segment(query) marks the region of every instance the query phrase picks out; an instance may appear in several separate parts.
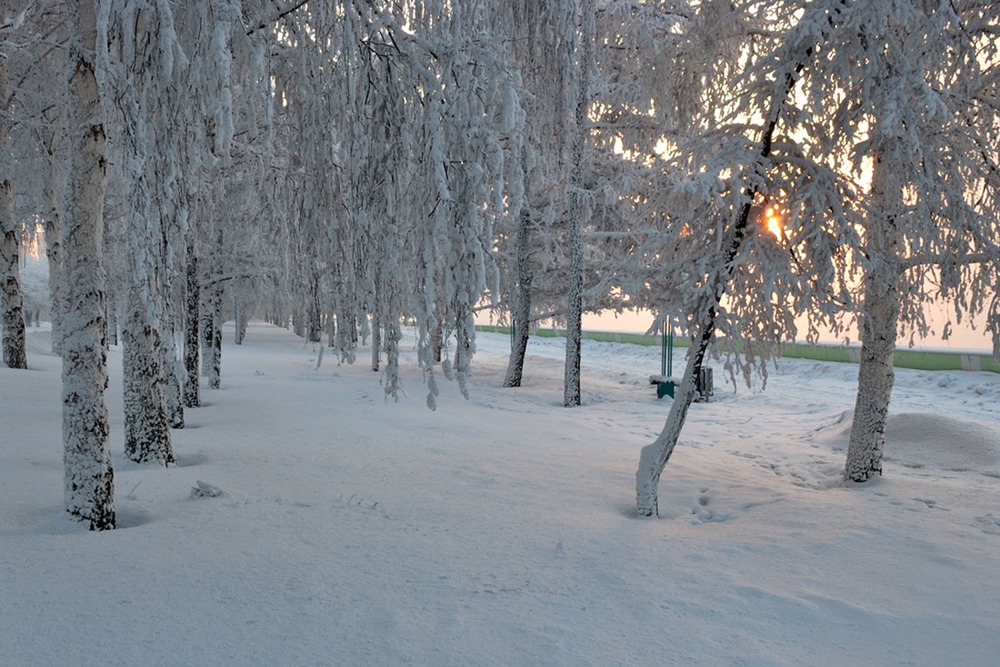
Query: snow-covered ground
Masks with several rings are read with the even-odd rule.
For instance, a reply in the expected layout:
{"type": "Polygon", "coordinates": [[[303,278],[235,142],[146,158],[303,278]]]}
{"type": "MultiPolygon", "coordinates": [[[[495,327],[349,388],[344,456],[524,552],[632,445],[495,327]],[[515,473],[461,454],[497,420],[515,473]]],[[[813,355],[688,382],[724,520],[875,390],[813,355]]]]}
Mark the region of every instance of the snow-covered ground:
{"type": "Polygon", "coordinates": [[[243,347],[224,347],[222,390],[202,390],[206,407],[187,411],[188,428],[175,433],[176,469],[137,465],[122,458],[121,352],[112,349],[111,407],[119,530],[90,534],[62,513],[59,360],[47,354],[47,332],[30,330],[29,372],[0,369],[0,665],[212,665],[640,665],[995,665],[1000,655],[1000,376],[984,373],[898,371],[883,480],[850,489],[839,484],[857,367],[793,359],[782,363],[763,392],[725,386],[717,368],[715,400],[695,406],[661,484],[660,520],[635,519],[633,482],[639,451],[661,429],[670,399],[657,400],[646,378],[659,370],[659,349],[584,341],[584,408],[561,408],[562,340],[532,340],[523,389],[500,389],[509,338],[481,333],[469,402],[445,381],[436,413],[425,408],[423,382],[408,363],[404,399],[387,403],[363,352],[354,366],[338,365],[286,331],[255,322],[243,347]],[[217,498],[191,494],[199,481],[222,490],[217,498]]]}

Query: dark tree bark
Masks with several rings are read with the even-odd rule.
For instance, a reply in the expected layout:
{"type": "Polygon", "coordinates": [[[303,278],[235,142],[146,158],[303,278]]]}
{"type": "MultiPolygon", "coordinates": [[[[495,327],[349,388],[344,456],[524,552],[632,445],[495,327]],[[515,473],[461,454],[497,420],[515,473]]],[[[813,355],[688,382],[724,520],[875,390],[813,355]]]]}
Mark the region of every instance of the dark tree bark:
{"type": "Polygon", "coordinates": [[[194,231],[188,232],[185,296],[186,302],[184,356],[185,377],[183,398],[185,406],[191,408],[201,406],[199,376],[199,332],[200,310],[200,294],[198,260],[194,240],[194,231]]]}

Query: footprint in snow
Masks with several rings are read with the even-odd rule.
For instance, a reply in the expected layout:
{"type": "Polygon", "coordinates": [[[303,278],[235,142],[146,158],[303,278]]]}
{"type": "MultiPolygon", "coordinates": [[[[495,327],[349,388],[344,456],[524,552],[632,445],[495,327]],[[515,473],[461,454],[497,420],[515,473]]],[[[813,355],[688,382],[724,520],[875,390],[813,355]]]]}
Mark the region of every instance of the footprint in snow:
{"type": "Polygon", "coordinates": [[[1000,535],[1000,517],[996,517],[991,512],[983,516],[976,517],[976,520],[983,533],[994,535],[1000,535]]]}
{"type": "Polygon", "coordinates": [[[913,498],[914,501],[921,503],[929,509],[936,509],[944,511],[951,511],[946,508],[942,507],[938,505],[937,501],[931,499],[917,498],[913,498]]]}

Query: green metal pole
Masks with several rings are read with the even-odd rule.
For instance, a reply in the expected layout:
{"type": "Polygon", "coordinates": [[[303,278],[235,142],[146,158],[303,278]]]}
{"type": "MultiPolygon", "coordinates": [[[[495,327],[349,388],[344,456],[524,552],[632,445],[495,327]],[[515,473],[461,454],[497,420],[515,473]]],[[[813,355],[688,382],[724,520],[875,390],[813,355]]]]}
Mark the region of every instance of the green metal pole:
{"type": "Polygon", "coordinates": [[[668,376],[672,376],[672,356],[674,337],[672,322],[672,320],[669,325],[667,361],[667,369],[665,374],[668,376]]]}
{"type": "Polygon", "coordinates": [[[668,345],[667,338],[667,323],[665,320],[661,332],[661,376],[667,376],[667,367],[668,363],[667,350],[668,345]]]}

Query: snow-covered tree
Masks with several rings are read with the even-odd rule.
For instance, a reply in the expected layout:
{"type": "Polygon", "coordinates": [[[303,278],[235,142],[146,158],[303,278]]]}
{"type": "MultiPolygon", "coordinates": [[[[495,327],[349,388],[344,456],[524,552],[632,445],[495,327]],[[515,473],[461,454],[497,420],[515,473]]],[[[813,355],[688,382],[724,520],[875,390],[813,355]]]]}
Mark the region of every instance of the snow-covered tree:
{"type": "Polygon", "coordinates": [[[527,346],[531,330],[543,314],[551,317],[557,309],[561,314],[567,304],[566,293],[549,294],[542,273],[549,264],[544,231],[552,227],[565,210],[566,152],[570,113],[569,86],[573,64],[572,52],[576,39],[577,14],[575,2],[521,2],[504,3],[494,19],[495,30],[504,37],[496,41],[510,49],[506,57],[515,75],[508,85],[507,124],[509,128],[508,193],[509,200],[507,213],[499,222],[495,256],[500,269],[499,302],[501,319],[508,311],[513,333],[512,346],[504,381],[504,387],[517,387],[521,385],[527,346]]]}
{"type": "MultiPolygon", "coordinates": [[[[884,432],[893,383],[893,354],[898,334],[928,334],[927,305],[936,301],[949,302],[957,322],[983,313],[996,298],[1000,263],[1000,174],[997,169],[1000,132],[998,92],[1000,9],[994,3],[903,0],[889,3],[852,3],[844,12],[844,20],[824,48],[826,56],[805,83],[803,94],[822,102],[829,135],[859,181],[868,181],[861,221],[864,277],[859,290],[861,361],[856,402],[844,478],[858,483],[881,473],[884,432]]],[[[995,334],[998,320],[995,305],[990,325],[995,334]]]]}
{"type": "Polygon", "coordinates": [[[490,36],[488,3],[461,1],[398,4],[359,0],[339,10],[313,5],[284,17],[281,31],[274,32],[281,60],[275,59],[277,112],[290,118],[292,146],[308,146],[308,150],[288,153],[289,174],[295,177],[293,205],[287,215],[294,223],[289,255],[307,258],[291,275],[301,302],[299,313],[318,313],[317,300],[335,315],[334,344],[343,360],[352,359],[354,338],[365,330],[364,314],[370,314],[387,357],[383,383],[390,396],[398,392],[398,346],[402,316],[414,316],[418,331],[418,356],[428,387],[428,405],[435,405],[438,372],[457,380],[463,392],[474,345],[473,313],[492,279],[490,255],[495,221],[505,211],[505,117],[509,72],[490,36]],[[450,360],[441,357],[446,347],[455,354],[450,360]]]}
{"type": "MultiPolygon", "coordinates": [[[[0,57],[7,72],[2,123],[5,129],[2,144],[4,178],[11,182],[15,217],[26,238],[37,239],[39,248],[43,247],[49,260],[48,265],[49,295],[41,298],[46,304],[45,315],[52,321],[52,351],[58,354],[61,342],[60,238],[58,220],[63,207],[69,163],[66,111],[69,106],[65,54],[68,38],[62,3],[55,0],[12,0],[0,6],[0,57]],[[45,232],[38,234],[35,225],[44,221],[45,232]]],[[[25,295],[25,307],[31,306],[31,300],[25,295]]]]}
{"type": "Polygon", "coordinates": [[[583,218],[585,208],[582,203],[584,196],[584,150],[589,122],[588,115],[591,103],[591,75],[595,34],[594,0],[582,0],[580,11],[580,45],[577,51],[577,66],[579,72],[576,83],[576,101],[574,111],[573,135],[570,159],[569,203],[567,207],[568,228],[567,241],[569,248],[569,281],[567,313],[566,351],[564,374],[564,406],[571,407],[581,405],[580,376],[584,274],[584,253],[583,218]]]}
{"type": "MultiPolygon", "coordinates": [[[[741,124],[706,122],[699,142],[677,145],[683,178],[657,214],[674,229],[642,249],[649,262],[680,257],[686,263],[673,270],[685,279],[685,289],[676,294],[696,342],[663,435],[643,451],[637,478],[638,513],[656,513],[656,483],[677,439],[698,368],[717,330],[745,346],[742,354],[730,357],[731,369],[750,373],[796,333],[793,317],[800,312],[843,332],[838,313],[861,311],[862,358],[858,398],[845,478],[859,482],[879,472],[885,420],[892,384],[892,354],[898,329],[925,332],[925,304],[942,296],[953,301],[957,318],[981,312],[995,293],[997,278],[997,115],[994,96],[997,12],[978,3],[872,3],[832,0],[801,5],[795,2],[772,6],[758,35],[769,36],[774,47],[743,50],[747,73],[730,86],[729,104],[741,124]],[[774,205],[782,210],[783,228],[770,235],[762,230],[760,210],[774,205]],[[720,209],[724,217],[706,216],[718,233],[679,211],[689,210],[701,215],[720,209]]],[[[812,323],[806,337],[816,338],[812,323]]]]}
{"type": "Polygon", "coordinates": [[[9,368],[24,369],[28,367],[25,346],[25,326],[19,264],[22,224],[15,214],[14,198],[9,171],[13,165],[10,155],[10,135],[11,131],[10,112],[12,94],[9,89],[7,59],[6,54],[0,53],[0,133],[0,157],[3,161],[3,171],[0,175],[0,301],[2,337],[1,342],[3,363],[9,368]]]}
{"type": "MultiPolygon", "coordinates": [[[[746,65],[745,74],[708,89],[711,101],[700,121],[701,131],[690,140],[679,140],[671,162],[673,186],[654,202],[659,213],[653,220],[666,222],[666,228],[651,236],[636,257],[657,269],[646,273],[656,284],[681,281],[683,290],[664,290],[694,343],[661,436],[642,450],[636,478],[637,510],[640,516],[656,515],[658,479],[676,444],[694,394],[696,379],[711,345],[724,333],[723,345],[739,342],[744,346],[730,357],[731,368],[747,376],[775,356],[782,342],[795,337],[795,313],[809,313],[813,319],[829,317],[846,288],[842,272],[858,243],[845,211],[852,194],[849,184],[830,166],[810,159],[812,135],[792,132],[805,117],[795,106],[794,88],[820,55],[842,19],[842,7],[808,14],[796,21],[793,6],[774,6],[771,28],[795,24],[789,31],[765,31],[782,37],[777,47],[756,57],[756,45],[748,40],[736,43],[746,65]],[[765,228],[762,210],[769,201],[780,202],[785,214],[785,227],[776,236],[765,228]]],[[[744,35],[763,34],[758,30],[745,30],[744,35]]]]}
{"type": "Polygon", "coordinates": [[[121,157],[128,285],[124,303],[125,313],[123,354],[126,456],[138,462],[155,460],[166,466],[174,464],[167,393],[176,376],[172,356],[172,339],[165,335],[171,325],[169,264],[167,258],[168,246],[184,237],[171,223],[178,196],[175,177],[179,165],[168,163],[172,156],[176,161],[176,148],[169,140],[181,91],[177,89],[174,68],[184,66],[184,56],[176,42],[171,11],[168,4],[110,0],[103,5],[101,44],[108,44],[105,68],[107,99],[115,101],[109,116],[114,146],[121,157]]]}
{"type": "MultiPolygon", "coordinates": [[[[21,238],[21,225],[15,214],[11,182],[7,180],[0,183],[0,264],[2,283],[0,306],[3,310],[2,354],[4,363],[8,368],[25,369],[27,365],[25,346],[25,325],[19,265],[21,238]]],[[[2,64],[0,64],[0,82],[2,82],[2,64]]]]}
{"type": "Polygon", "coordinates": [[[107,387],[104,279],[102,257],[103,214],[107,156],[103,114],[95,71],[95,57],[98,29],[97,4],[68,0],[65,5],[71,24],[69,58],[71,70],[72,107],[69,125],[74,138],[68,201],[62,233],[66,290],[62,381],[64,462],[66,507],[71,514],[89,523],[91,530],[106,530],[115,528],[114,478],[110,454],[108,416],[104,396],[107,387]]]}

